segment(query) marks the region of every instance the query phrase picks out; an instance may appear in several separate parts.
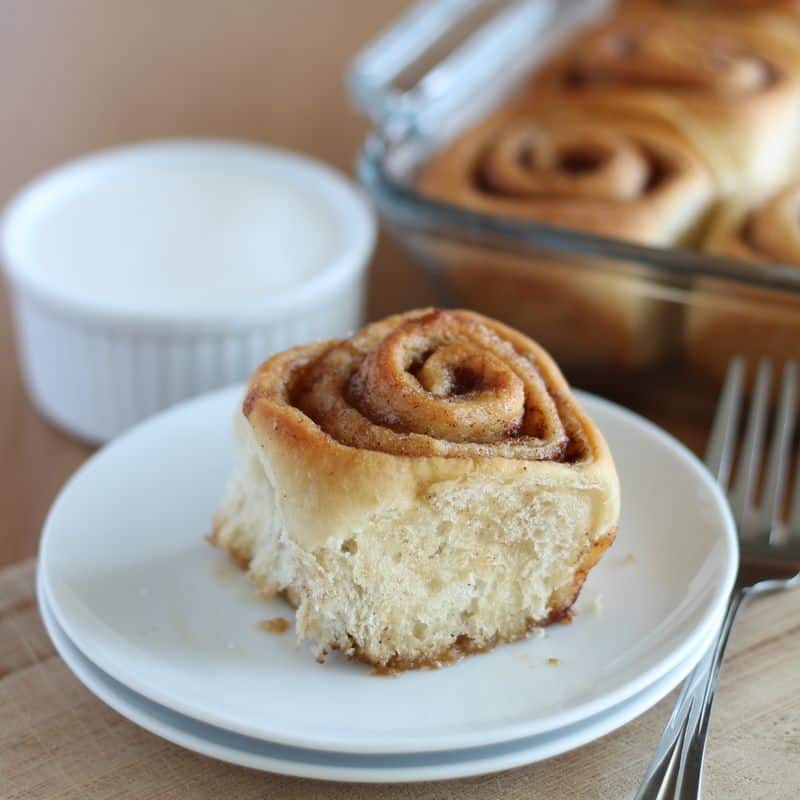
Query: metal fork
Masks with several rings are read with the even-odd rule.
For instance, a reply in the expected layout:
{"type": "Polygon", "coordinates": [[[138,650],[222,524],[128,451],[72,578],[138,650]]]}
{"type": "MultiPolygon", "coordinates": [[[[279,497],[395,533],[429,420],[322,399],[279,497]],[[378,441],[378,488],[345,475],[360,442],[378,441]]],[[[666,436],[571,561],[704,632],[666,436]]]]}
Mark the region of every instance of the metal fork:
{"type": "Polygon", "coordinates": [[[787,363],[783,371],[777,415],[768,458],[762,499],[758,501],[757,494],[764,454],[772,375],[771,364],[764,359],[759,363],[753,396],[733,487],[729,487],[736,448],[745,379],[745,363],[736,358],[729,367],[712,429],[705,462],[728,495],[739,533],[740,563],[736,581],[717,638],[685,682],[644,779],[636,795],[636,800],[695,800],[700,797],[704,756],[713,699],[726,646],[738,612],[752,598],[800,586],[800,466],[792,490],[791,507],[786,521],[783,514],[796,418],[798,369],[795,363],[787,363]]]}

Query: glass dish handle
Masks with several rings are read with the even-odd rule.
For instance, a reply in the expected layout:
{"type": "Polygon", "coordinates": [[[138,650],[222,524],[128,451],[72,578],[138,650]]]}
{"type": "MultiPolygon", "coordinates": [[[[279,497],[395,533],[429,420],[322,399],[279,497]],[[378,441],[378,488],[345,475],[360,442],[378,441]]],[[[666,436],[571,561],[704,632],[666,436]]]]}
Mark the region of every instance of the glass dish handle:
{"type": "Polygon", "coordinates": [[[599,15],[608,5],[607,0],[510,0],[500,3],[496,0],[427,0],[415,7],[356,56],[349,71],[348,82],[351,95],[357,105],[371,117],[380,130],[405,133],[409,130],[424,131],[476,93],[480,87],[498,76],[524,68],[537,49],[536,44],[599,15]],[[447,35],[461,25],[469,27],[470,17],[483,11],[476,28],[440,58],[435,60],[410,87],[403,87],[398,79],[420,62],[447,35]]]}

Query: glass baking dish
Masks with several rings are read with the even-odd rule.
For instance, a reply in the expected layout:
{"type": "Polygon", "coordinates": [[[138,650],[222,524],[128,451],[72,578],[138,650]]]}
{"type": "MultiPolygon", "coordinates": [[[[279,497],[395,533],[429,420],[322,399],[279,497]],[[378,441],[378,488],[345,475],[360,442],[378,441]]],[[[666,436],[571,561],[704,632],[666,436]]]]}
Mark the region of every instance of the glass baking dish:
{"type": "Polygon", "coordinates": [[[478,0],[437,0],[419,5],[361,53],[350,73],[351,94],[376,123],[361,151],[357,170],[385,221],[428,276],[442,306],[466,306],[506,322],[528,333],[550,350],[574,384],[605,394],[661,421],[680,434],[682,422],[711,414],[717,389],[730,359],[740,354],[752,362],[765,355],[776,362],[800,356],[800,270],[786,266],[738,261],[683,249],[642,246],[550,225],[477,212],[424,196],[414,186],[420,168],[447,140],[512,95],[515,87],[548,53],[606,11],[608,3],[565,0],[485,2],[478,0]],[[444,42],[445,55],[435,49],[444,42]]]}

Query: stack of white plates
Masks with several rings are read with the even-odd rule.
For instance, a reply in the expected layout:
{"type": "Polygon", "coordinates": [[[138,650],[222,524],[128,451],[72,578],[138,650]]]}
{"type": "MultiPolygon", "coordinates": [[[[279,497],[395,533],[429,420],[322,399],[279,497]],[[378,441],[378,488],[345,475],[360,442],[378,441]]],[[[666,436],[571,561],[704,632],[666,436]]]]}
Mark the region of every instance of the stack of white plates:
{"type": "Polygon", "coordinates": [[[240,386],[197,399],[151,419],[105,448],[77,473],[58,497],[46,524],[40,556],[39,597],[43,617],[57,650],[80,680],[101,699],[137,724],[184,747],[230,762],[295,776],[367,782],[431,780],[488,773],[545,759],[599,738],[644,712],[677,685],[699,659],[718,626],[735,575],[737,552],[733,524],[722,494],[697,459],[665,433],[631,413],[597,398],[581,395],[582,402],[609,439],[623,486],[623,511],[617,541],[588,579],[571,624],[551,626],[545,633],[440,670],[408,672],[391,678],[372,675],[367,667],[334,656],[320,666],[290,632],[270,635],[258,624],[265,619],[293,614],[281,601],[263,602],[245,578],[203,540],[234,462],[230,421],[242,392],[240,386]]]}

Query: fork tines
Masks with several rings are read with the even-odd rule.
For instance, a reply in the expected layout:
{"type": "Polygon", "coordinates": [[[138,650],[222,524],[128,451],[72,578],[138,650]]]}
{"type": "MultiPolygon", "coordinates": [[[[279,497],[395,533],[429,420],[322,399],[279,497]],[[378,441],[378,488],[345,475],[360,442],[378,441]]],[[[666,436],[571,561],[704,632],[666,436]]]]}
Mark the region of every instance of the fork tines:
{"type": "Polygon", "coordinates": [[[762,359],[758,364],[744,436],[738,458],[736,453],[741,412],[745,390],[746,366],[742,358],[736,358],[730,363],[709,442],[706,462],[723,488],[728,490],[732,509],[742,539],[768,533],[770,542],[776,544],[796,535],[800,528],[800,469],[797,470],[788,519],[784,519],[785,498],[792,458],[792,445],[795,429],[797,409],[797,363],[788,361],[783,367],[778,402],[768,455],[765,463],[765,447],[771,408],[773,369],[769,359],[762,359]],[[757,492],[764,466],[766,470],[762,492],[757,492]],[[729,482],[736,462],[736,474],[732,487],[729,482]]]}

